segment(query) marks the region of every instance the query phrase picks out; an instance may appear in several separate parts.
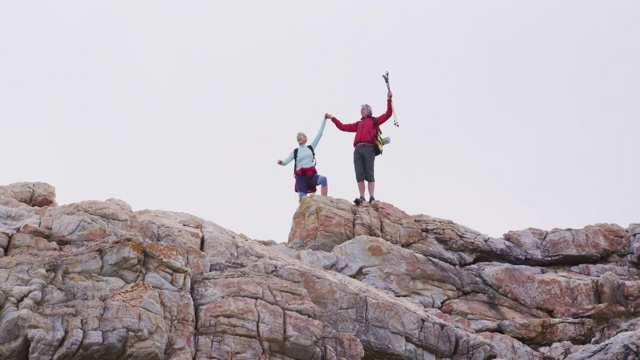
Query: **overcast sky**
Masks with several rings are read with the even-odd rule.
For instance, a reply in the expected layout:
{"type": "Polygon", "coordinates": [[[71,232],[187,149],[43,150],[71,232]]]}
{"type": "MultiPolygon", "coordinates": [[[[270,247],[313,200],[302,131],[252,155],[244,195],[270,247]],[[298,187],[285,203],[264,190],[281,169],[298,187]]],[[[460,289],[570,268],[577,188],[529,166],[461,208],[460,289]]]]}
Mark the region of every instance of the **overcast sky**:
{"type": "MultiPolygon", "coordinates": [[[[615,223],[623,227],[640,222],[638,183],[640,179],[640,1],[475,1],[56,1],[0,1],[0,109],[2,165],[0,184],[38,180],[55,186],[59,205],[88,200],[123,199],[135,210],[158,209],[190,213],[256,239],[286,242],[298,201],[293,189],[293,163],[283,168],[275,163],[296,148],[296,132],[303,131],[313,139],[327,111],[346,123],[358,121],[361,103],[370,103],[376,116],[385,111],[386,89],[382,75],[388,70],[399,129],[389,121],[381,129],[393,141],[376,160],[376,198],[412,214],[423,214],[451,220],[494,237],[523,228],[578,228],[597,223],[615,223]]],[[[317,149],[318,171],[329,179],[329,195],[351,201],[358,195],[352,162],[353,134],[340,132],[329,122],[317,149]]]]}

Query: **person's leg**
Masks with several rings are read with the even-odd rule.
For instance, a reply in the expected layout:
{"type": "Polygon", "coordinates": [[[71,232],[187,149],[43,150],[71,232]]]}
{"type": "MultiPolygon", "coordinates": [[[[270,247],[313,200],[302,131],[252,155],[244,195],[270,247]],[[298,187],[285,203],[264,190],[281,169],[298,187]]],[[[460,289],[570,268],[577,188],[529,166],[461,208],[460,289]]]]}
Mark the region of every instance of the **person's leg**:
{"type": "Polygon", "coordinates": [[[319,175],[318,176],[317,181],[317,185],[315,186],[321,186],[321,195],[326,196],[327,196],[328,192],[328,180],[325,176],[319,175]]]}
{"type": "Polygon", "coordinates": [[[360,194],[360,198],[364,198],[365,190],[365,184],[364,180],[357,182],[358,186],[359,194],[360,194]]]}
{"type": "Polygon", "coordinates": [[[367,151],[363,154],[364,172],[364,176],[367,183],[367,188],[370,196],[369,201],[372,202],[376,199],[374,198],[375,188],[374,168],[375,162],[375,151],[373,147],[366,147],[367,151]]]}
{"type": "Polygon", "coordinates": [[[296,190],[299,196],[299,202],[305,196],[306,196],[308,188],[307,180],[306,176],[301,175],[303,176],[296,176],[296,190]]]}
{"type": "Polygon", "coordinates": [[[365,167],[364,163],[363,150],[366,147],[356,147],[354,151],[354,166],[356,177],[359,193],[359,198],[355,201],[358,206],[360,201],[364,199],[365,187],[364,183],[365,177],[365,167]]]}

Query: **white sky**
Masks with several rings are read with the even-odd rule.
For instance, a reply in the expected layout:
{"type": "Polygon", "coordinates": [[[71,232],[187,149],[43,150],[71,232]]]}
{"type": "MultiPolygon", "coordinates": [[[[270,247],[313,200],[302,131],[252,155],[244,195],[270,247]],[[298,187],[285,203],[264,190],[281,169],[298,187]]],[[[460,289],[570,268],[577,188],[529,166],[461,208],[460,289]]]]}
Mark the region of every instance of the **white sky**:
{"type": "MultiPolygon", "coordinates": [[[[640,1],[475,1],[57,1],[0,1],[0,109],[2,165],[0,184],[39,180],[56,186],[58,204],[117,198],[127,201],[135,210],[160,209],[190,213],[256,239],[286,241],[298,203],[293,188],[292,168],[275,164],[295,147],[298,130],[314,137],[326,111],[347,123],[357,121],[361,103],[372,104],[375,116],[385,111],[386,88],[381,75],[389,71],[399,129],[390,121],[381,128],[393,141],[376,161],[376,197],[410,213],[450,219],[496,238],[509,230],[567,228],[605,222],[626,226],[640,221],[640,203],[638,199],[640,111],[640,1]]],[[[353,134],[340,132],[329,122],[317,150],[319,172],[328,177],[331,196],[352,200],[357,194],[352,161],[353,134]]]]}

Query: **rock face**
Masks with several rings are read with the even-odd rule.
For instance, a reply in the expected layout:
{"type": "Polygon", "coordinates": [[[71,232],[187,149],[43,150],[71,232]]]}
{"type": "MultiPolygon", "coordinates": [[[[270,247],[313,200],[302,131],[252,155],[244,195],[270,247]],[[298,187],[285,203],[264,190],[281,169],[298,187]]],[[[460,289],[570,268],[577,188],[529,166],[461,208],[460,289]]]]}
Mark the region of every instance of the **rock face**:
{"type": "Polygon", "coordinates": [[[491,238],[453,222],[424,215],[411,216],[383,201],[356,207],[345,200],[316,196],[304,197],[294,217],[288,244],[254,240],[185,213],[146,210],[134,212],[123,200],[91,201],[57,206],[54,187],[41,183],[21,183],[0,187],[0,359],[368,359],[640,359],[640,223],[625,229],[613,224],[598,224],[581,229],[525,230],[508,232],[502,239],[491,238]]]}

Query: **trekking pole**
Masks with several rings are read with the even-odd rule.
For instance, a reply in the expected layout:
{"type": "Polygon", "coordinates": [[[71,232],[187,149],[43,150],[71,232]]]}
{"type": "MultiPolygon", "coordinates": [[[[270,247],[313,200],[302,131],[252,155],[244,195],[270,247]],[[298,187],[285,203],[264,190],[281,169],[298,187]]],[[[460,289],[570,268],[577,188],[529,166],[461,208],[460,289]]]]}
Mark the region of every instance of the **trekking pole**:
{"type": "Polygon", "coordinates": [[[388,71],[383,75],[381,76],[384,78],[386,85],[388,89],[389,92],[390,90],[390,86],[389,84],[388,73],[389,75],[388,71]]]}
{"type": "MultiPolygon", "coordinates": [[[[389,78],[389,72],[387,71],[382,77],[384,78],[388,91],[390,91],[389,78]]],[[[395,125],[398,129],[399,128],[399,124],[398,124],[396,115],[395,110],[395,106],[393,109],[394,123],[394,127],[395,125]]]]}

